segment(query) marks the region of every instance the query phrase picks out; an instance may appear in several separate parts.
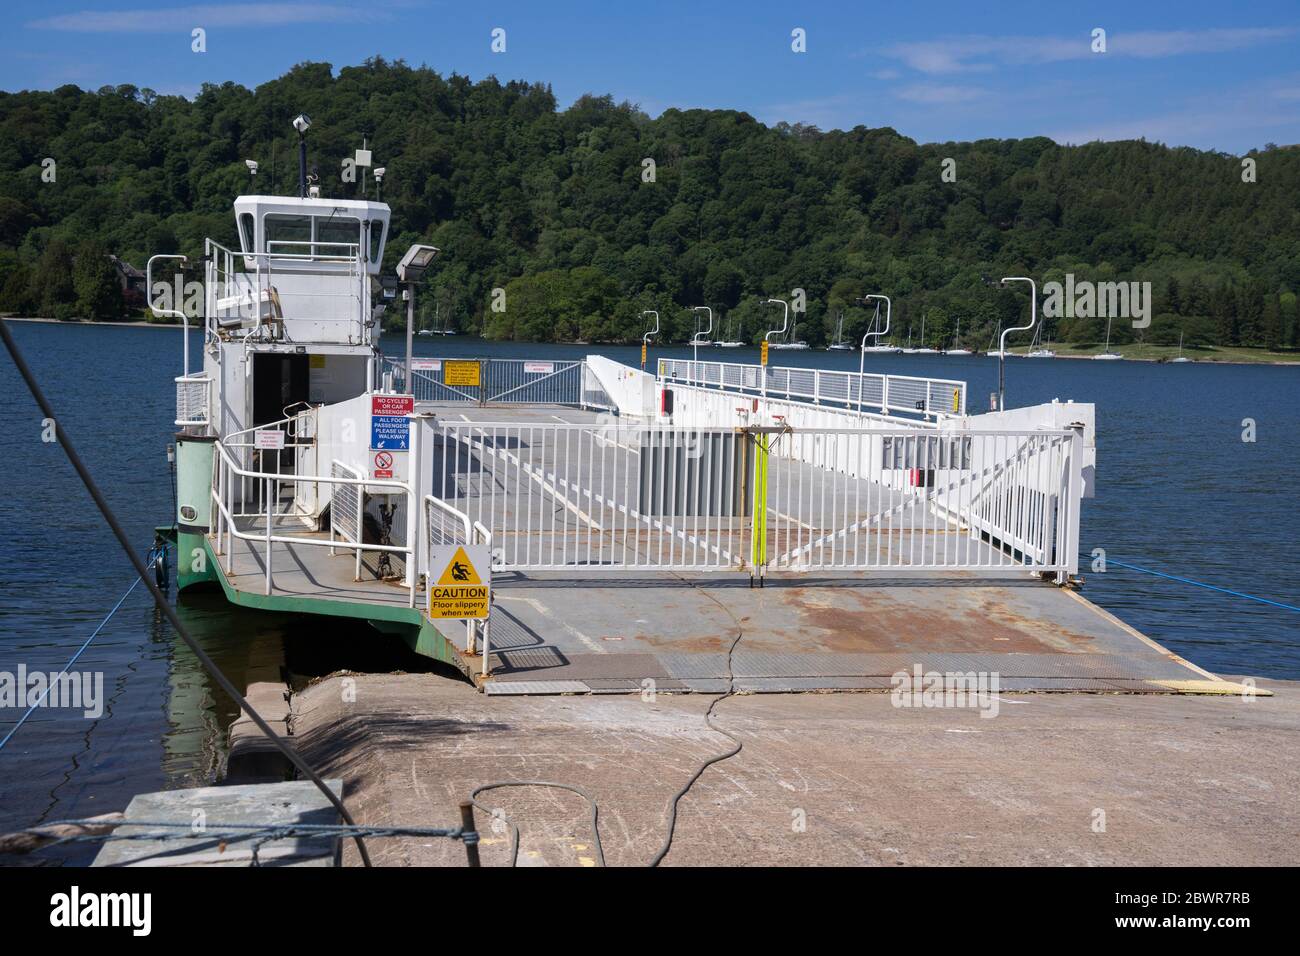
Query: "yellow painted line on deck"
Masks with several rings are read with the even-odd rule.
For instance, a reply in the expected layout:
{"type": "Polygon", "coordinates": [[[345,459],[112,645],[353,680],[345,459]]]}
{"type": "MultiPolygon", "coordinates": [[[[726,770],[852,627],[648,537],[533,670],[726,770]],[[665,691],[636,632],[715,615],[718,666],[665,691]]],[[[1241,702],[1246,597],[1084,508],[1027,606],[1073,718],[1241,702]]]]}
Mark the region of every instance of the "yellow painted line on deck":
{"type": "Polygon", "coordinates": [[[1274,696],[1271,691],[1238,683],[1219,680],[1149,680],[1148,683],[1179,693],[1230,696],[1274,696]]]}

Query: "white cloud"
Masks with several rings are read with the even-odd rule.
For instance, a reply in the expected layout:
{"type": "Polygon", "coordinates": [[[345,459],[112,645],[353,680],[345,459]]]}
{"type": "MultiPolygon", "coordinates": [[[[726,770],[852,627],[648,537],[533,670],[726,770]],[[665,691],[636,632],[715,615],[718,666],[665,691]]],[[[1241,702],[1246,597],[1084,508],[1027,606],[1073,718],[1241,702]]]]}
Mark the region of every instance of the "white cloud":
{"type": "Polygon", "coordinates": [[[33,29],[93,33],[155,33],[191,30],[195,27],[256,27],[352,21],[376,14],[372,8],[324,4],[292,3],[249,4],[201,5],[166,8],[120,10],[116,11],[90,10],[63,14],[30,21],[25,25],[33,29]]]}
{"type": "Polygon", "coordinates": [[[1166,31],[1114,32],[1108,34],[1106,54],[1093,53],[1091,33],[1082,33],[1074,37],[991,36],[977,35],[895,44],[883,52],[922,73],[935,74],[990,70],[1002,65],[1041,64],[1106,55],[1145,58],[1159,58],[1185,54],[1223,52],[1243,49],[1282,39],[1295,34],[1292,28],[1229,28],[1194,31],[1166,31]]]}
{"type": "Polygon", "coordinates": [[[969,102],[984,97],[987,91],[976,87],[929,84],[916,84],[897,89],[894,94],[897,98],[913,103],[937,105],[945,105],[969,102]]]}
{"type": "Polygon", "coordinates": [[[1240,151],[1244,143],[1257,147],[1274,138],[1282,142],[1295,142],[1300,125],[1300,106],[1288,102],[1297,91],[1285,87],[1270,90],[1240,89],[1208,99],[1197,99],[1160,115],[1078,123],[1049,132],[1050,137],[1060,143],[1078,143],[1132,139],[1143,139],[1177,145],[1196,145],[1200,148],[1240,151]]]}

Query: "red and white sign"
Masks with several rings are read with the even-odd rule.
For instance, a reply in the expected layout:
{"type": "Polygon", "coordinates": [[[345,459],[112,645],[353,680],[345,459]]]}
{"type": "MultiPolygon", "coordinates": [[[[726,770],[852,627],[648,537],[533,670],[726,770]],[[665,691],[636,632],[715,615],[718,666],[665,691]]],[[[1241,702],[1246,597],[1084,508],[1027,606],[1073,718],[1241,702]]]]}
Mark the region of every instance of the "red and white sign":
{"type": "Polygon", "coordinates": [[[437,371],[441,370],[441,360],[429,358],[417,358],[413,357],[411,361],[411,367],[413,371],[437,371]]]}
{"type": "Polygon", "coordinates": [[[285,432],[274,429],[260,429],[255,431],[255,448],[266,450],[282,450],[285,445],[285,432]]]}
{"type": "Polygon", "coordinates": [[[525,361],[524,368],[525,373],[544,374],[553,374],[555,370],[553,362],[525,361]]]}
{"type": "Polygon", "coordinates": [[[412,395],[377,395],[372,395],[372,415],[383,416],[403,416],[412,414],[414,406],[414,399],[412,395]]]}
{"type": "Polygon", "coordinates": [[[377,479],[392,479],[394,476],[393,465],[393,453],[385,451],[379,451],[374,454],[373,459],[373,477],[377,479]]]}

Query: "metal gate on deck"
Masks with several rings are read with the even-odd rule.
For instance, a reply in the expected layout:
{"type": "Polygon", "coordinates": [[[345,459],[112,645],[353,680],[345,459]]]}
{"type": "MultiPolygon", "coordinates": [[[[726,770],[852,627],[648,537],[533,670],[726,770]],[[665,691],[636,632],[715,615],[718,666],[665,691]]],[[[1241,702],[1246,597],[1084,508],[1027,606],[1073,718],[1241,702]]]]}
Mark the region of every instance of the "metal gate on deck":
{"type": "Polygon", "coordinates": [[[431,493],[492,530],[495,567],[504,570],[739,570],[751,572],[898,568],[967,570],[1020,567],[1062,573],[1076,570],[1081,441],[1073,431],[948,432],[889,429],[696,428],[627,426],[616,420],[607,424],[503,424],[441,421],[430,427],[431,493]]]}
{"type": "Polygon", "coordinates": [[[410,390],[404,387],[404,363],[388,359],[386,363],[394,388],[400,391],[410,391],[418,401],[476,404],[551,404],[577,406],[584,404],[585,363],[581,360],[467,359],[421,359],[425,367],[412,367],[410,390]]]}

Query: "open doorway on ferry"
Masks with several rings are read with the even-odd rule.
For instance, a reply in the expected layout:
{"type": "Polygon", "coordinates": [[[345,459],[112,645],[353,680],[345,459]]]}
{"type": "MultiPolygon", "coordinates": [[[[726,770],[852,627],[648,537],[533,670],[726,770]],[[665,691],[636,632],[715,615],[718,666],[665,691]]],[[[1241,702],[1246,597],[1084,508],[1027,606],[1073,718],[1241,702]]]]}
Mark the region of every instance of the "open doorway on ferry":
{"type": "MultiPolygon", "coordinates": [[[[253,425],[260,426],[279,421],[301,409],[308,399],[309,389],[309,355],[301,353],[253,353],[253,425]]],[[[262,460],[268,470],[280,473],[293,473],[295,449],[288,447],[276,453],[262,452],[268,457],[262,460]]]]}

